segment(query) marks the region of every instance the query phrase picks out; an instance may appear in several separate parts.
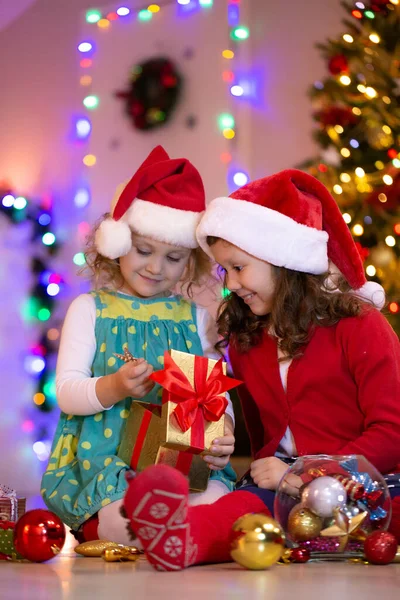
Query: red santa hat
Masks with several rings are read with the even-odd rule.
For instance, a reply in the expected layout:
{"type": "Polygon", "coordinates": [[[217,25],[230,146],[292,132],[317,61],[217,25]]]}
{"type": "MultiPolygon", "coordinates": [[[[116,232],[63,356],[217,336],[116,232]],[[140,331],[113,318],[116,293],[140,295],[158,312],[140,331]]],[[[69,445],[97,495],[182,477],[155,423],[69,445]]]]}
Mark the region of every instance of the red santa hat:
{"type": "Polygon", "coordinates": [[[381,309],[386,301],[382,286],[373,282],[367,282],[359,253],[349,230],[335,201],[323,184],[309,174],[293,169],[289,169],[265,178],[251,182],[227,197],[217,198],[209,204],[197,230],[197,238],[201,247],[211,256],[210,249],[207,244],[207,235],[222,238],[252,255],[276,266],[312,274],[322,274],[328,271],[328,260],[333,263],[358,295],[372,302],[381,309]]]}
{"type": "Polygon", "coordinates": [[[130,180],[118,187],[111,205],[111,216],[102,222],[96,233],[95,240],[96,247],[99,253],[111,259],[115,259],[127,254],[132,246],[131,235],[132,231],[172,245],[193,248],[198,247],[195,232],[205,207],[205,193],[201,177],[197,170],[188,160],[183,158],[171,159],[161,146],[156,146],[130,180]]]}

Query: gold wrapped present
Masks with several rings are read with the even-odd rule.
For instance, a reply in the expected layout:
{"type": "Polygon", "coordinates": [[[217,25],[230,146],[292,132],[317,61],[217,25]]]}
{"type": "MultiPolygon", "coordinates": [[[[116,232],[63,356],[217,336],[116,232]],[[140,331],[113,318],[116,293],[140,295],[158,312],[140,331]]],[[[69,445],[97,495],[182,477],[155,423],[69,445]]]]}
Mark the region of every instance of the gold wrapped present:
{"type": "Polygon", "coordinates": [[[226,392],[241,382],[226,376],[226,363],[173,350],[164,354],[164,369],[151,375],[152,379],[163,386],[162,407],[133,401],[118,455],[136,471],[153,464],[168,464],[177,468],[189,477],[190,490],[198,492],[206,490],[209,474],[208,465],[202,460],[201,455],[209,454],[213,440],[224,435],[224,415],[227,405],[226,392]]]}

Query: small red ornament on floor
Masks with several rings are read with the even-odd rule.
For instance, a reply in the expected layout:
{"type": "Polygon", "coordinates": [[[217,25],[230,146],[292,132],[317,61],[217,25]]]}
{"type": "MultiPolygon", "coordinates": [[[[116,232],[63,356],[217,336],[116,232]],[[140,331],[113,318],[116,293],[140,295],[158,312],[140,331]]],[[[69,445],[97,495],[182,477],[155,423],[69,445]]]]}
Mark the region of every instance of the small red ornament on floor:
{"type": "Polygon", "coordinates": [[[18,553],[24,558],[33,562],[44,562],[56,556],[61,550],[65,541],[65,527],[60,518],[50,511],[40,509],[36,509],[26,512],[17,522],[14,529],[14,545],[18,553]]]}
{"type": "Polygon", "coordinates": [[[393,561],[397,551],[397,541],[394,535],[388,532],[376,531],[367,537],[364,543],[364,551],[366,559],[371,563],[379,565],[383,565],[388,564],[393,561]]]}
{"type": "Polygon", "coordinates": [[[292,548],[290,552],[291,552],[290,557],[290,561],[296,563],[305,563],[309,561],[310,559],[310,551],[306,548],[292,548]]]}

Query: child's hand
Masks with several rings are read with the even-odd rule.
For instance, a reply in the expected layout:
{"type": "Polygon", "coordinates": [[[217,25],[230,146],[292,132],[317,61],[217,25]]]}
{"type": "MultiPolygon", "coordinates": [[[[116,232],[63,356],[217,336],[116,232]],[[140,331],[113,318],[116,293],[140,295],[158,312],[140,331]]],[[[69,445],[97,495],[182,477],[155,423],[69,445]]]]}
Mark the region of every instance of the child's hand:
{"type": "Polygon", "coordinates": [[[101,405],[106,409],[129,396],[136,398],[141,398],[147,394],[154,386],[154,382],[148,379],[149,375],[153,372],[153,367],[146,362],[143,358],[126,363],[115,373],[101,377],[97,380],[95,389],[97,397],[101,405]]]}
{"type": "Polygon", "coordinates": [[[210,450],[213,454],[213,456],[209,455],[203,457],[208,464],[211,470],[221,470],[228,464],[230,457],[234,450],[235,439],[233,433],[234,429],[232,420],[229,415],[225,415],[225,435],[219,438],[214,440],[210,450]]]}
{"type": "Polygon", "coordinates": [[[145,361],[146,360],[142,358],[135,361],[125,363],[114,375],[115,379],[115,385],[120,392],[123,398],[130,396],[134,398],[141,398],[148,394],[155,385],[153,381],[148,379],[150,375],[153,371],[153,367],[145,361]]]}
{"type": "Polygon", "coordinates": [[[269,458],[258,459],[251,463],[250,470],[250,474],[255,483],[261,488],[273,490],[276,490],[282,477],[288,468],[288,465],[276,457],[267,457],[269,458]]]}

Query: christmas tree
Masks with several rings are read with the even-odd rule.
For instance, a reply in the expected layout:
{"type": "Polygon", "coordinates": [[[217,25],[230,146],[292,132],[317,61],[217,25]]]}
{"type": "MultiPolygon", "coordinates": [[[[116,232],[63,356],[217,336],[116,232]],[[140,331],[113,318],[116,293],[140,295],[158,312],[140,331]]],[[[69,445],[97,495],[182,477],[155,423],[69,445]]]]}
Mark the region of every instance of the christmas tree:
{"type": "Polygon", "coordinates": [[[319,156],[301,165],[325,184],[334,196],[352,233],[364,263],[367,279],[379,282],[385,288],[388,302],[386,313],[393,327],[400,333],[400,0],[367,0],[363,2],[341,3],[348,15],[343,22],[345,30],[339,38],[318,46],[326,62],[328,73],[324,80],[315,82],[311,90],[311,95],[316,125],[314,136],[321,148],[319,156]]]}

